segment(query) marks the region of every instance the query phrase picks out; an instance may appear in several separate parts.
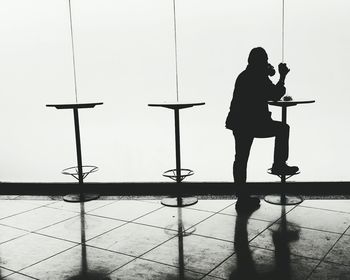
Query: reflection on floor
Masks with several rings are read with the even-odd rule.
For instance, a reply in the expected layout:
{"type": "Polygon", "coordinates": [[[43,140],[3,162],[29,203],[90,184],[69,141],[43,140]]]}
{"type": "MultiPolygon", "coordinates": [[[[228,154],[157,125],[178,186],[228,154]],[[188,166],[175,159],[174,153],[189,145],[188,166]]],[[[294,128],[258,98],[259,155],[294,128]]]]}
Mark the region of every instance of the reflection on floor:
{"type": "Polygon", "coordinates": [[[163,207],[158,200],[138,200],[102,199],[81,204],[69,203],[44,197],[32,198],[12,196],[0,197],[0,279],[163,279],[299,279],[350,279],[350,200],[307,200],[298,206],[281,207],[262,202],[260,209],[250,214],[237,214],[235,207],[235,200],[201,200],[196,205],[180,209],[163,207]]]}

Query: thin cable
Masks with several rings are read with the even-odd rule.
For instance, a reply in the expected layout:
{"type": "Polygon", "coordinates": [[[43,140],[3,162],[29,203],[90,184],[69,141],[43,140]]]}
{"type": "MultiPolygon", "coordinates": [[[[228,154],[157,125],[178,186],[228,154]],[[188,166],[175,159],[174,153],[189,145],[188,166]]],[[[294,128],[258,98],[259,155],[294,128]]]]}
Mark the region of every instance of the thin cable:
{"type": "Polygon", "coordinates": [[[284,55],[285,41],[284,43],[285,39],[285,0],[282,0],[282,47],[281,45],[282,49],[282,62],[284,62],[284,55]]]}
{"type": "Polygon", "coordinates": [[[71,4],[71,0],[69,0],[69,7],[70,25],[71,41],[72,51],[73,69],[74,77],[74,81],[75,95],[76,103],[78,103],[77,86],[76,68],[75,56],[74,45],[73,27],[72,20],[72,13],[71,4]]]}
{"type": "Polygon", "coordinates": [[[173,7],[174,29],[174,34],[175,52],[175,58],[176,76],[176,91],[177,103],[179,100],[179,95],[178,78],[178,65],[177,48],[177,37],[176,20],[176,9],[175,0],[173,0],[173,7]]]}

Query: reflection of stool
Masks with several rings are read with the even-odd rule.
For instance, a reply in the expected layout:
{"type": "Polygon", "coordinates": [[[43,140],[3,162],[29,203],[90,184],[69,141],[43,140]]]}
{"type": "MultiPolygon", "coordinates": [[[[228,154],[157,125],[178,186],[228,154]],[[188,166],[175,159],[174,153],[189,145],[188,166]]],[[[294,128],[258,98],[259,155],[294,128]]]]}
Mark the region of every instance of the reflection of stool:
{"type": "Polygon", "coordinates": [[[78,109],[87,108],[91,108],[104,103],[83,103],[79,104],[55,104],[45,105],[48,107],[54,107],[57,109],[72,109],[74,114],[75,134],[76,141],[77,161],[77,167],[70,167],[63,170],[62,173],[66,175],[71,175],[79,181],[79,194],[74,194],[66,195],[63,199],[68,202],[81,202],[96,199],[100,196],[96,194],[89,194],[83,193],[83,179],[89,174],[98,170],[97,166],[83,166],[82,163],[81,148],[80,137],[79,120],[78,109]]]}
{"type": "MultiPolygon", "coordinates": [[[[282,191],[280,195],[269,195],[265,196],[264,200],[269,203],[273,204],[282,205],[293,205],[300,204],[303,200],[303,198],[299,196],[295,196],[287,195],[282,191]]],[[[315,103],[314,99],[309,101],[273,101],[269,102],[270,105],[277,106],[282,108],[282,123],[287,124],[287,107],[295,106],[299,104],[315,103]]],[[[294,174],[273,174],[270,168],[267,173],[278,176],[281,179],[282,187],[286,184],[286,180],[295,175],[299,174],[301,172],[297,172],[294,174]]]]}
{"type": "MultiPolygon", "coordinates": [[[[280,195],[268,195],[264,197],[265,201],[272,204],[283,205],[293,205],[300,204],[303,200],[303,198],[299,196],[295,196],[287,195],[282,191],[280,195]]],[[[271,169],[268,169],[268,173],[274,175],[278,176],[281,180],[281,184],[286,184],[286,180],[290,178],[295,175],[300,174],[300,172],[299,171],[294,174],[285,175],[275,174],[271,172],[271,169]]],[[[285,185],[282,185],[282,189],[283,187],[285,185]]]]}
{"type": "MultiPolygon", "coordinates": [[[[176,169],[171,169],[164,172],[163,176],[170,178],[179,183],[187,177],[192,175],[195,173],[189,169],[181,169],[180,144],[180,135],[179,112],[180,109],[188,108],[196,106],[204,105],[206,103],[202,102],[200,103],[167,103],[153,104],[149,104],[149,106],[154,107],[162,107],[174,110],[175,124],[175,139],[176,161],[176,169]]],[[[160,202],[165,206],[178,207],[182,207],[192,205],[197,203],[198,199],[194,197],[182,197],[178,195],[177,197],[173,197],[165,198],[160,202]]]]}

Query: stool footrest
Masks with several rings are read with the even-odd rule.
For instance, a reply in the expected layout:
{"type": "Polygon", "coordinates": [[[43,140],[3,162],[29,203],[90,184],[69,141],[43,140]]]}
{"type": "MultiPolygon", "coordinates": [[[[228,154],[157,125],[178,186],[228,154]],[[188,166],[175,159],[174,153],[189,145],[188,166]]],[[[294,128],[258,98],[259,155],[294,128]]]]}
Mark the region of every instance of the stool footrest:
{"type": "Polygon", "coordinates": [[[267,174],[268,172],[269,174],[279,176],[277,177],[282,178],[282,176],[286,176],[285,177],[286,180],[292,177],[292,176],[300,174],[300,171],[295,172],[297,173],[289,174],[279,174],[272,172],[272,169],[271,168],[267,170],[267,174]]]}
{"type": "MultiPolygon", "coordinates": [[[[177,180],[177,170],[175,169],[171,169],[166,171],[163,173],[163,176],[171,179],[175,181],[177,180]]],[[[186,177],[191,176],[194,174],[193,170],[189,169],[181,169],[180,172],[180,181],[183,181],[186,177]]]]}
{"type": "MultiPolygon", "coordinates": [[[[79,171],[78,166],[72,166],[74,167],[64,168],[66,169],[62,170],[62,174],[66,175],[70,175],[79,180],[79,171]]],[[[82,166],[82,171],[83,179],[84,179],[91,173],[98,171],[99,168],[96,166],[89,165],[86,165],[82,166]]]]}

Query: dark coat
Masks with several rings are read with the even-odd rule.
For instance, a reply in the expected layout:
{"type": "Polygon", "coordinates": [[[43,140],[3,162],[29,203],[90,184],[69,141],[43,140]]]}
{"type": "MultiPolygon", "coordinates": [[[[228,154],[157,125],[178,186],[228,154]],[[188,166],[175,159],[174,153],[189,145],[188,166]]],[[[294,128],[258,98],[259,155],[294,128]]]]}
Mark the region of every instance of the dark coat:
{"type": "Polygon", "coordinates": [[[267,101],[272,100],[277,101],[284,95],[286,90],[284,86],[283,82],[278,82],[275,86],[266,73],[253,69],[249,66],[237,77],[234,90],[233,96],[230,107],[230,110],[226,120],[226,128],[231,130],[240,129],[254,129],[254,127],[261,125],[267,121],[271,121],[271,113],[268,109],[268,105],[267,101]]]}

